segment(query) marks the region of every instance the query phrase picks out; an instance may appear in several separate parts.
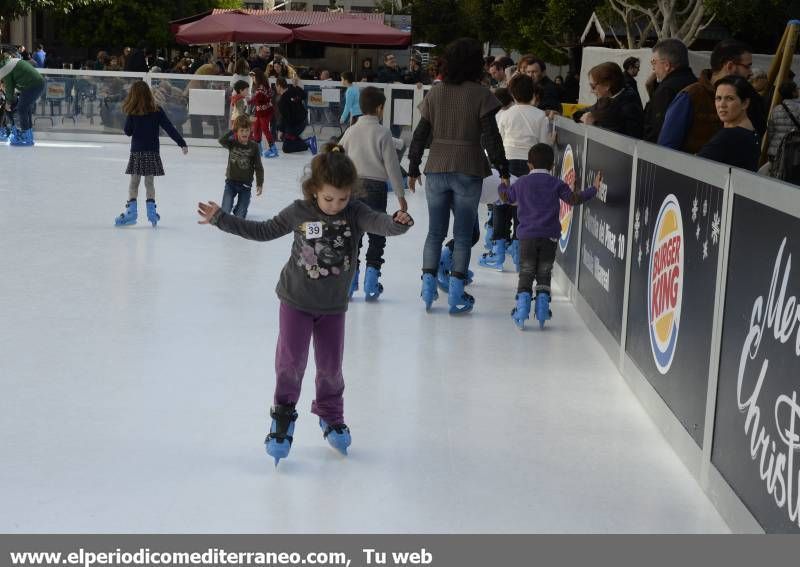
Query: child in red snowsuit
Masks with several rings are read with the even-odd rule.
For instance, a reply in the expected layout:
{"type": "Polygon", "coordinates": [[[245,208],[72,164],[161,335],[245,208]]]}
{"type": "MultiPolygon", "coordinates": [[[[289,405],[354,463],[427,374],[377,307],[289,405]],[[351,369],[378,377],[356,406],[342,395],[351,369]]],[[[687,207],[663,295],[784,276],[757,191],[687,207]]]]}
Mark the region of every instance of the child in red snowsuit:
{"type": "Polygon", "coordinates": [[[258,68],[254,70],[253,91],[253,95],[250,99],[249,103],[252,109],[253,117],[251,139],[256,142],[261,146],[263,157],[269,158],[278,157],[278,150],[274,142],[270,129],[270,123],[273,119],[274,109],[272,102],[272,96],[267,78],[262,69],[258,68]],[[269,145],[269,149],[264,150],[261,140],[263,135],[269,145]]]}

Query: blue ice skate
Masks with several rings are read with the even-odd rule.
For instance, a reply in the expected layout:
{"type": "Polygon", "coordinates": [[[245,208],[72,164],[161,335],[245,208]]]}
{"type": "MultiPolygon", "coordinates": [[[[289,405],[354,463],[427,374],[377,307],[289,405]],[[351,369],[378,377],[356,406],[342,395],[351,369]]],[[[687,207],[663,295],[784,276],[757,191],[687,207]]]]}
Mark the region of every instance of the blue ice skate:
{"type": "Polygon", "coordinates": [[[318,153],[318,149],[317,140],[316,136],[312,136],[304,140],[312,154],[312,155],[316,155],[318,153]]]}
{"type": "Polygon", "coordinates": [[[344,455],[347,456],[347,449],[351,443],[351,436],[349,428],[344,423],[330,425],[320,417],[319,424],[323,432],[323,438],[327,440],[332,447],[344,455]]]}
{"type": "Polygon", "coordinates": [[[503,271],[503,265],[505,261],[506,253],[506,241],[502,239],[494,241],[492,253],[484,254],[479,261],[480,266],[492,269],[499,271],[503,271]]]}
{"type": "Polygon", "coordinates": [[[359,284],[360,270],[357,268],[353,279],[350,286],[349,295],[350,299],[352,299],[353,293],[359,289],[359,284]]]}
{"type": "Polygon", "coordinates": [[[449,280],[450,272],[452,269],[452,252],[448,246],[445,246],[442,250],[440,257],[439,267],[437,273],[437,283],[440,289],[447,292],[449,287],[449,280]]]}
{"type": "Polygon", "coordinates": [[[540,329],[543,329],[546,321],[552,318],[552,312],[549,307],[551,298],[549,292],[539,291],[536,296],[535,314],[540,326],[540,329]]]}
{"type": "Polygon", "coordinates": [[[380,272],[378,269],[368,265],[366,272],[364,283],[365,300],[370,301],[377,301],[384,289],[382,284],[379,282],[380,272]]]}
{"type": "Polygon", "coordinates": [[[32,128],[23,131],[13,126],[12,132],[8,139],[8,143],[12,146],[23,147],[33,146],[34,144],[32,128]]]}
{"type": "Polygon", "coordinates": [[[128,201],[124,212],[115,218],[115,226],[127,226],[136,224],[138,215],[137,208],[137,201],[134,199],[128,201]]]}
{"type": "Polygon", "coordinates": [[[271,408],[270,414],[272,421],[270,432],[265,440],[266,452],[274,458],[276,468],[281,458],[287,458],[289,453],[293,439],[294,426],[298,415],[293,406],[283,405],[277,405],[271,408]]]}
{"type": "Polygon", "coordinates": [[[9,128],[5,126],[0,126],[0,142],[7,142],[11,133],[9,128]]]}
{"type": "Polygon", "coordinates": [[[519,273],[520,269],[520,243],[518,239],[514,239],[508,248],[508,252],[511,257],[514,264],[516,272],[519,273]]]}
{"type": "MultiPolygon", "coordinates": [[[[445,292],[448,292],[449,286],[449,278],[453,263],[451,249],[446,245],[441,252],[440,259],[439,268],[437,272],[437,284],[440,289],[445,292]]],[[[470,285],[474,279],[474,272],[468,269],[465,285],[470,285]]]]}
{"type": "Polygon", "coordinates": [[[160,216],[156,210],[156,204],[154,200],[149,200],[149,198],[146,202],[146,209],[148,221],[149,221],[155,229],[160,218],[160,216]]]}
{"type": "Polygon", "coordinates": [[[454,276],[450,276],[448,293],[449,313],[452,315],[466,313],[473,309],[475,301],[473,296],[464,292],[465,280],[454,276]]]}
{"type": "Polygon", "coordinates": [[[436,279],[433,274],[427,273],[422,274],[422,284],[421,297],[425,303],[426,311],[430,311],[432,304],[438,297],[437,284],[436,279]]]}
{"type": "Polygon", "coordinates": [[[263,151],[262,156],[266,158],[275,158],[279,157],[279,152],[275,143],[271,144],[267,150],[263,151]]]}
{"type": "Polygon", "coordinates": [[[516,307],[511,311],[511,316],[517,326],[520,330],[524,330],[524,322],[529,318],[532,298],[530,293],[527,292],[517,293],[516,300],[516,307]]]}

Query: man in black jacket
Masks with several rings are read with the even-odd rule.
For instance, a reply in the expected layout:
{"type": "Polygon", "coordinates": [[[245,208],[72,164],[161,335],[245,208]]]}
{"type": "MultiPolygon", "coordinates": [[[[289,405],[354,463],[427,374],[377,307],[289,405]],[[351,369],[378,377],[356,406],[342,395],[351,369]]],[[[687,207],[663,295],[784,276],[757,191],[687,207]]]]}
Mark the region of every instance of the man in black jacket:
{"type": "Polygon", "coordinates": [[[403,73],[398,64],[395,55],[391,54],[384,55],[384,66],[378,69],[377,82],[382,83],[403,83],[403,73]]]}
{"type": "Polygon", "coordinates": [[[534,83],[542,89],[543,95],[538,108],[544,111],[553,111],[560,114],[562,110],[558,88],[556,84],[546,75],[546,65],[543,60],[536,58],[531,58],[525,69],[525,73],[533,79],[534,83]]]}
{"type": "Polygon", "coordinates": [[[684,43],[677,39],[670,38],[659,41],[653,48],[653,56],[651,60],[651,64],[658,83],[645,111],[644,140],[657,143],[668,107],[679,92],[698,80],[689,66],[688,50],[684,43]]]}

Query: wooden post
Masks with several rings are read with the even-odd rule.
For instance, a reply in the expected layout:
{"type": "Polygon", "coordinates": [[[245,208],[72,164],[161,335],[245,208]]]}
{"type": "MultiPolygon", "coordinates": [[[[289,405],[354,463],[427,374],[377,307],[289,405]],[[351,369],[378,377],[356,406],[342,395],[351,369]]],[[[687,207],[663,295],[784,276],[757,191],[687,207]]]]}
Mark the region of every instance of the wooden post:
{"type": "MultiPolygon", "coordinates": [[[[769,84],[774,85],[774,92],[768,110],[768,117],[771,113],[773,108],[781,102],[779,88],[786,80],[793,61],[793,58],[797,47],[798,37],[800,34],[800,20],[792,20],[787,23],[787,26],[772,63],[768,74],[769,84]],[[773,75],[777,67],[777,76],[773,75]]],[[[762,166],[767,159],[768,142],[766,132],[762,140],[760,163],[762,166]]]]}

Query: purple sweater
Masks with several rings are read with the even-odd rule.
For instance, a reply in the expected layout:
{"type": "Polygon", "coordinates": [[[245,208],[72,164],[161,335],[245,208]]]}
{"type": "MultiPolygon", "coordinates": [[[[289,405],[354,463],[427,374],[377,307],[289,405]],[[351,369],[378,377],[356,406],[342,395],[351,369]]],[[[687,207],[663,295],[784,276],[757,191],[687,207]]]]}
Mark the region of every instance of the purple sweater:
{"type": "Polygon", "coordinates": [[[535,170],[527,175],[521,177],[509,187],[501,184],[498,189],[499,194],[509,203],[517,203],[519,223],[518,234],[519,239],[546,238],[559,238],[561,234],[561,225],[559,219],[560,204],[559,199],[570,205],[577,205],[594,197],[597,192],[596,187],[590,186],[578,193],[574,193],[566,183],[544,170],[535,170]]]}

